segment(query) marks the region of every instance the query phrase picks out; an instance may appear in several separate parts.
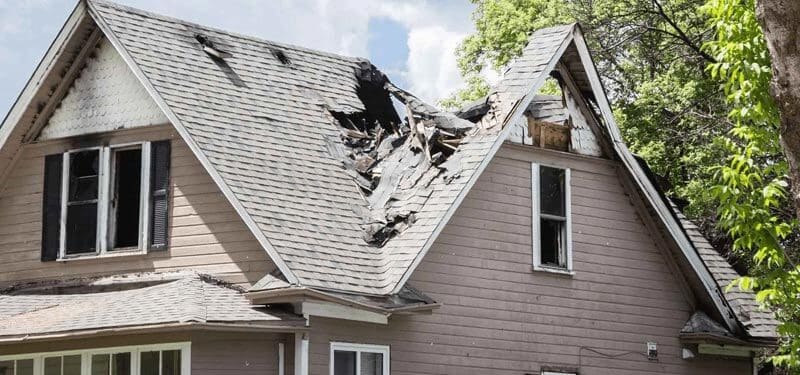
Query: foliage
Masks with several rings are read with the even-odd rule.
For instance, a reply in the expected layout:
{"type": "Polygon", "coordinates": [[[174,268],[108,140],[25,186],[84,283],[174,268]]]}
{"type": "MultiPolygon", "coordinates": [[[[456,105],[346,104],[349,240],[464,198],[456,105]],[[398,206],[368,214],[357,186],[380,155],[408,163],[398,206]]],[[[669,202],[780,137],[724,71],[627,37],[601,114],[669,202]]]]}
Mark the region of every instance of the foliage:
{"type": "Polygon", "coordinates": [[[712,17],[716,31],[716,39],[706,45],[707,50],[714,55],[717,62],[709,65],[709,70],[713,77],[720,80],[727,100],[732,108],[728,116],[735,124],[729,136],[720,142],[730,155],[727,164],[719,167],[716,172],[718,184],[712,191],[719,204],[719,225],[733,236],[733,249],[753,258],[748,277],[742,277],[736,282],[740,288],[756,290],[758,302],[775,311],[780,322],[779,331],[782,337],[781,348],[773,361],[795,371],[800,371],[800,270],[793,259],[796,255],[794,234],[798,228],[787,198],[787,165],[781,153],[778,137],[779,113],[769,93],[769,84],[771,76],[770,59],[765,40],[755,15],[755,0],[709,0],[703,9],[712,17]]]}
{"type": "Polygon", "coordinates": [[[467,88],[440,102],[451,108],[484,96],[489,87],[479,74],[488,70],[501,71],[523,48],[530,33],[543,27],[572,22],[580,23],[606,87],[615,104],[615,111],[624,137],[633,151],[643,156],[656,173],[665,177],[670,186],[665,186],[670,194],[685,198],[691,202],[687,212],[692,217],[712,217],[713,209],[708,194],[713,173],[706,167],[723,156],[726,150],[712,140],[728,131],[732,127],[726,116],[728,111],[718,85],[705,70],[706,64],[713,59],[699,48],[713,36],[707,25],[708,17],[696,11],[704,0],[480,0],[473,0],[477,6],[473,18],[477,31],[465,39],[458,51],[459,66],[463,75],[469,80],[467,88]]]}

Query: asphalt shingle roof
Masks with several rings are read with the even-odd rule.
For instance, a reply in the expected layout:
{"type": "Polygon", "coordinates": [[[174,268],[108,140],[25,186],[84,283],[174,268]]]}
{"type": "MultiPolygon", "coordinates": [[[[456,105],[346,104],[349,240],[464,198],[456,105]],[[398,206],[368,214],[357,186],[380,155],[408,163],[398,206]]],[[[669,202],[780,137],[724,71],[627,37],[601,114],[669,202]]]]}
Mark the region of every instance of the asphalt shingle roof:
{"type": "Polygon", "coordinates": [[[737,319],[743,326],[748,335],[755,338],[764,338],[768,339],[776,337],[777,322],[772,312],[760,308],[756,300],[753,292],[742,290],[737,287],[728,288],[739,275],[726,259],[715,249],[703,235],[699,229],[692,221],[685,217],[673,203],[672,208],[681,225],[728,302],[737,319]]]}
{"type": "MultiPolygon", "coordinates": [[[[302,285],[367,294],[386,294],[394,290],[415,259],[419,257],[434,232],[498,139],[500,127],[466,137],[457,152],[461,165],[461,176],[448,184],[439,178],[430,185],[433,191],[416,216],[416,222],[381,248],[369,245],[363,239],[363,219],[360,214],[367,204],[358,188],[342,167],[342,163],[325,148],[325,139],[339,134],[339,126],[333,122],[328,109],[344,112],[364,111],[364,105],[356,93],[358,69],[366,63],[363,59],[340,56],[230,33],[102,1],[89,1],[91,10],[108,28],[185,129],[284,262],[302,285]],[[218,49],[232,55],[223,62],[209,57],[195,38],[198,33],[206,36],[218,49]],[[288,65],[276,57],[278,50],[288,58],[288,65]]],[[[532,83],[545,73],[544,68],[574,26],[565,26],[537,31],[519,61],[507,74],[500,87],[506,105],[522,98],[532,83]]],[[[497,113],[499,119],[509,114],[510,105],[497,113]]]]}
{"type": "MultiPolygon", "coordinates": [[[[269,310],[262,306],[252,306],[242,292],[203,276],[195,274],[186,274],[149,286],[111,291],[89,292],[77,292],[75,285],[70,285],[72,292],[57,292],[58,285],[50,285],[51,292],[17,290],[7,294],[0,294],[0,339],[124,327],[145,327],[164,324],[187,323],[234,323],[261,324],[278,327],[302,326],[304,322],[302,318],[286,313],[269,310]]],[[[138,276],[125,278],[123,283],[129,283],[138,276]]],[[[92,283],[87,281],[86,288],[90,288],[92,283]]],[[[102,286],[108,289],[113,283],[102,286]]]]}

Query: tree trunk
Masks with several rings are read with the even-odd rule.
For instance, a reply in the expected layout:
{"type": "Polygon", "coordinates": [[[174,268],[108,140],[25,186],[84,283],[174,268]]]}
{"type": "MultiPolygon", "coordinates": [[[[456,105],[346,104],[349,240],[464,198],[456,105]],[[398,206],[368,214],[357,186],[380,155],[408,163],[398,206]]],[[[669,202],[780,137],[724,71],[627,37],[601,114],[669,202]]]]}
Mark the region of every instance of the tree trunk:
{"type": "Polygon", "coordinates": [[[779,108],[781,121],[780,132],[780,138],[782,147],[790,168],[790,181],[792,188],[792,195],[796,216],[800,219],[800,0],[758,0],[756,8],[758,19],[764,32],[771,58],[773,78],[770,87],[770,92],[779,108]]]}

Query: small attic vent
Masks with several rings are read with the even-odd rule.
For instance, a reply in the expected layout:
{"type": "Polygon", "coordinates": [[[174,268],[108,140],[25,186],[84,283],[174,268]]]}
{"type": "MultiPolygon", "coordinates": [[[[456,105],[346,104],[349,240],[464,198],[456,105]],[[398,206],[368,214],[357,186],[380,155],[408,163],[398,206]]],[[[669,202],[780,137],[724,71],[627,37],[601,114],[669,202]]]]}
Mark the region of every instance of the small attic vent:
{"type": "Polygon", "coordinates": [[[223,60],[232,56],[231,54],[220,50],[214,46],[213,42],[206,36],[202,34],[196,34],[195,39],[201,44],[203,51],[207,53],[210,56],[217,59],[223,60]]]}
{"type": "Polygon", "coordinates": [[[270,48],[270,50],[273,56],[280,62],[284,65],[291,65],[291,62],[286,54],[282,51],[278,49],[274,48],[270,48]]]}

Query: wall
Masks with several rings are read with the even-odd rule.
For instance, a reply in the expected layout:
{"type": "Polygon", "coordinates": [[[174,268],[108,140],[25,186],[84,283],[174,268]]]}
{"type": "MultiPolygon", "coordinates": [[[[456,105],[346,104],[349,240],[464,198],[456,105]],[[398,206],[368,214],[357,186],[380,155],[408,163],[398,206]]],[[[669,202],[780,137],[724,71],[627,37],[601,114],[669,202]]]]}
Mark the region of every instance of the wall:
{"type": "Polygon", "coordinates": [[[166,251],[141,255],[99,259],[73,260],[62,262],[40,262],[43,173],[45,155],[60,152],[70,148],[73,141],[68,139],[26,145],[6,181],[0,181],[0,270],[0,287],[16,281],[51,278],[70,277],[131,272],[191,269],[216,275],[247,287],[275,268],[265,252],[184,142],[168,125],[115,132],[109,140],[112,144],[136,141],[172,139],[172,151],[170,205],[170,248],[166,251]]]}
{"type": "Polygon", "coordinates": [[[391,317],[389,327],[312,317],[311,374],[328,375],[329,341],[345,341],[391,345],[392,375],[413,374],[538,374],[543,365],[579,369],[581,375],[610,374],[750,374],[750,361],[696,359],[691,362],[680,358],[680,345],[677,336],[692,310],[688,300],[630,201],[619,180],[616,164],[609,161],[526,147],[505,145],[483,174],[411,278],[409,283],[444,304],[431,315],[391,317]],[[572,168],[572,204],[574,276],[563,276],[532,271],[530,165],[532,161],[572,168]],[[658,342],[659,361],[649,362],[643,354],[649,341],[658,342]]]}

